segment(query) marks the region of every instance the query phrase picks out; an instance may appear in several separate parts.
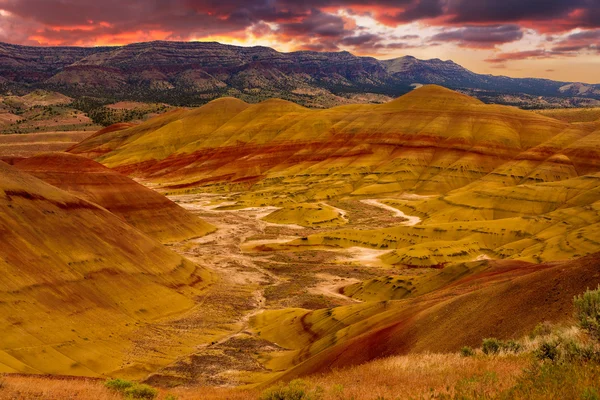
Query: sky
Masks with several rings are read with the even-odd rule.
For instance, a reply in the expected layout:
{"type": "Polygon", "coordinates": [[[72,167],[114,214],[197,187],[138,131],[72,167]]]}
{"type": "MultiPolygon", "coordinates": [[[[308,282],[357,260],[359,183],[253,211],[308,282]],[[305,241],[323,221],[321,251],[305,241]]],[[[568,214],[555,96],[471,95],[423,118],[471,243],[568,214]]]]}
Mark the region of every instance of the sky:
{"type": "Polygon", "coordinates": [[[358,55],[387,59],[408,55],[424,59],[437,58],[454,61],[476,72],[517,77],[542,77],[557,80],[600,83],[600,0],[279,0],[0,0],[0,41],[16,44],[52,46],[58,45],[101,46],[155,40],[190,41],[213,41],[244,46],[263,45],[285,52],[298,50],[339,51],[346,50],[358,55]]]}

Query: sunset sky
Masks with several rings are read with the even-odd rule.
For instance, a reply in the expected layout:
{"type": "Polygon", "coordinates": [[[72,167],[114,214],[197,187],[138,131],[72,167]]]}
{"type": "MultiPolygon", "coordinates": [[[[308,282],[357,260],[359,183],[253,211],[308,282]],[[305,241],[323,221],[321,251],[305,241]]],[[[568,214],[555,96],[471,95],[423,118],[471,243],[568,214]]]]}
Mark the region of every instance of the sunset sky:
{"type": "Polygon", "coordinates": [[[0,0],[0,41],[29,45],[78,45],[82,46],[117,45],[149,40],[212,41],[240,45],[265,45],[283,51],[303,50],[334,51],[347,50],[355,54],[387,59],[407,55],[423,58],[451,59],[476,72],[519,77],[526,76],[544,77],[560,80],[600,83],[600,0],[305,0],[100,0],[0,0]]]}

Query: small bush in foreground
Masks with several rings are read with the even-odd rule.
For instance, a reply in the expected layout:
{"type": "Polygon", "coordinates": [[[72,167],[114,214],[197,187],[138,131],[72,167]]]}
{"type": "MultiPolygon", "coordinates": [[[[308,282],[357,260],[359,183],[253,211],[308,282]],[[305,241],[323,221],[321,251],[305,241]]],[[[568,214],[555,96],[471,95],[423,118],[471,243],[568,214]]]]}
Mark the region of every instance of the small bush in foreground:
{"type": "Polygon", "coordinates": [[[129,399],[153,399],[157,397],[158,391],[150,386],[149,385],[141,384],[117,378],[115,379],[110,379],[105,382],[105,387],[122,393],[129,399]]]}
{"type": "Polygon", "coordinates": [[[467,346],[463,346],[460,351],[460,355],[463,357],[469,357],[474,356],[475,352],[474,351],[471,347],[467,346]]]}
{"type": "Polygon", "coordinates": [[[105,387],[114,390],[121,392],[123,392],[127,389],[133,386],[134,384],[133,382],[125,380],[118,378],[114,378],[116,379],[110,379],[105,382],[105,387]]]}
{"type": "Polygon", "coordinates": [[[559,350],[560,342],[558,341],[544,341],[539,345],[538,349],[536,349],[534,353],[537,358],[542,361],[546,360],[553,361],[557,361],[561,355],[560,348],[559,350]]]}
{"type": "Polygon", "coordinates": [[[596,350],[593,345],[581,345],[574,341],[570,340],[564,344],[564,357],[566,361],[593,362],[600,362],[600,355],[596,350]]]}
{"type": "Polygon", "coordinates": [[[322,389],[318,387],[312,391],[309,391],[308,387],[305,381],[299,379],[291,381],[288,385],[282,384],[267,389],[260,395],[260,400],[318,400],[322,398],[322,389]]]}
{"type": "Polygon", "coordinates": [[[581,327],[589,332],[591,336],[600,341],[600,285],[597,289],[592,291],[588,290],[583,294],[574,298],[574,304],[576,311],[577,318],[581,327]]]}
{"type": "Polygon", "coordinates": [[[501,349],[503,344],[500,340],[493,338],[485,338],[487,339],[483,339],[482,348],[483,353],[487,355],[491,355],[498,354],[501,349]]]}
{"type": "Polygon", "coordinates": [[[125,389],[124,393],[127,398],[138,399],[148,399],[150,400],[156,398],[158,394],[158,391],[150,386],[143,384],[136,384],[126,389],[125,389]]]}
{"type": "Polygon", "coordinates": [[[501,394],[498,398],[503,400],[526,399],[573,399],[600,400],[598,396],[600,388],[600,365],[593,363],[589,364],[583,363],[534,363],[530,369],[525,370],[524,374],[519,378],[515,386],[501,394]]]}

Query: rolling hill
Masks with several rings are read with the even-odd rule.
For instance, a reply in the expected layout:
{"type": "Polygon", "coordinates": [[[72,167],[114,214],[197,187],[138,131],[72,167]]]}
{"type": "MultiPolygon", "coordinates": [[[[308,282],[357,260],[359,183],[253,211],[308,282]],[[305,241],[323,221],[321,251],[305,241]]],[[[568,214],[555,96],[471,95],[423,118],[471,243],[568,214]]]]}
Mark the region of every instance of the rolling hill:
{"type": "Polygon", "coordinates": [[[164,243],[181,241],[203,236],[216,229],[185,210],[158,193],[135,182],[127,177],[113,171],[90,159],[66,153],[43,153],[15,163],[16,167],[50,184],[101,206],[151,237],[164,243]]]}
{"type": "MultiPolygon", "coordinates": [[[[247,105],[235,99],[219,99],[195,110],[159,117],[142,125],[87,139],[70,151],[76,153],[97,155],[100,162],[119,171],[159,182],[163,190],[180,193],[193,192],[198,189],[218,192],[243,191],[236,199],[238,207],[265,206],[295,207],[301,203],[320,202],[338,198],[378,199],[407,215],[417,215],[422,222],[417,226],[397,226],[383,229],[324,232],[286,244],[274,244],[270,249],[291,249],[362,246],[391,251],[384,257],[388,264],[415,266],[443,266],[450,262],[465,261],[480,257],[515,258],[536,262],[564,259],[600,251],[600,243],[596,241],[600,227],[598,180],[600,176],[600,126],[597,122],[571,123],[510,107],[484,104],[478,100],[437,86],[426,86],[386,104],[342,106],[326,110],[310,110],[282,100],[270,100],[254,105],[247,105]],[[400,199],[405,192],[415,196],[409,199],[400,199]]],[[[281,221],[303,225],[301,212],[289,213],[281,221]]]]}
{"type": "MultiPolygon", "coordinates": [[[[171,111],[139,124],[119,124],[103,129],[69,149],[69,154],[44,154],[15,163],[19,167],[61,188],[55,188],[8,166],[2,168],[25,183],[16,191],[7,180],[8,194],[24,192],[19,201],[33,210],[55,211],[63,224],[80,217],[78,208],[64,216],[43,201],[54,196],[66,196],[94,207],[94,213],[116,221],[89,228],[96,236],[118,225],[159,246],[140,231],[156,236],[153,223],[181,225],[189,216],[156,220],[145,206],[156,199],[124,175],[139,179],[220,228],[210,237],[174,244],[173,250],[208,264],[194,281],[191,262],[183,261],[181,272],[133,274],[137,278],[152,281],[168,294],[152,297],[158,302],[169,296],[177,296],[152,322],[142,319],[150,309],[141,305],[131,314],[148,324],[144,341],[134,341],[134,364],[123,364],[122,348],[111,354],[122,364],[107,363],[79,374],[120,374],[146,378],[153,385],[266,383],[363,363],[384,356],[431,352],[455,352],[463,346],[477,346],[485,336],[506,339],[522,336],[543,320],[563,325],[572,323],[572,297],[600,283],[598,264],[600,225],[600,122],[579,111],[560,119],[507,106],[485,104],[481,100],[435,85],[426,85],[387,103],[343,105],[327,109],[312,109],[281,99],[269,99],[253,105],[232,97],[222,97],[196,109],[171,111]],[[167,314],[206,308],[210,311],[183,323],[161,320],[167,314]],[[209,296],[197,296],[211,279],[209,271],[220,279],[209,296]],[[211,308],[211,302],[235,307],[237,313],[211,308]],[[207,326],[212,334],[198,338],[200,326],[207,326]],[[139,214],[125,205],[144,203],[139,214]],[[108,211],[120,215],[141,231],[134,229],[108,211]],[[174,273],[181,281],[163,283],[174,273]],[[228,312],[234,317],[218,319],[228,312]]],[[[32,238],[32,231],[19,234],[33,243],[68,240],[82,229],[66,226],[66,237],[32,238]]],[[[129,327],[121,327],[112,334],[120,344],[131,340],[129,327]]],[[[136,268],[154,268],[156,260],[141,260],[136,268]]],[[[45,372],[38,352],[30,360],[45,372]]],[[[159,200],[165,216],[176,210],[159,200]]],[[[129,261],[109,261],[129,271],[129,261]]],[[[175,255],[160,246],[161,258],[175,255]]],[[[93,246],[82,236],[77,236],[82,246],[93,246]]],[[[33,216],[20,229],[34,227],[33,216]]],[[[68,328],[58,336],[71,338],[68,328]]],[[[105,62],[106,52],[94,56],[105,62]]],[[[53,223],[48,229],[64,231],[53,223]]],[[[82,365],[92,365],[93,355],[82,365]]],[[[125,231],[110,237],[126,237],[125,231]]],[[[6,254],[29,254],[25,250],[6,254]]]]}
{"type": "Polygon", "coordinates": [[[264,361],[271,369],[285,371],[273,380],[288,380],[305,375],[316,374],[363,363],[379,358],[411,353],[438,353],[455,352],[465,345],[478,346],[485,337],[508,339],[527,335],[541,321],[552,323],[569,323],[572,318],[572,297],[591,287],[596,287],[600,282],[600,266],[597,253],[574,261],[534,265],[526,263],[505,262],[483,262],[469,268],[456,268],[450,271],[432,272],[429,277],[413,284],[414,290],[420,292],[401,300],[368,301],[360,304],[332,309],[312,311],[292,309],[262,313],[253,320],[254,329],[262,338],[276,342],[289,350],[274,354],[265,355],[264,361]],[[436,282],[438,286],[431,286],[431,282],[436,282]]]}

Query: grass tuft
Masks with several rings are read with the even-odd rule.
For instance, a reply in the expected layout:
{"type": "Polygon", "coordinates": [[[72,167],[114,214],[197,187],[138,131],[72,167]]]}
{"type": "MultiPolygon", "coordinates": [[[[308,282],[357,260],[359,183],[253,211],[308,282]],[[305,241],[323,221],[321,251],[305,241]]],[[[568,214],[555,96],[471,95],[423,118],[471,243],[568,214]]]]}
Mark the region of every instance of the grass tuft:
{"type": "Polygon", "coordinates": [[[485,338],[487,339],[483,339],[482,348],[483,353],[487,355],[494,355],[499,353],[503,346],[503,343],[499,340],[495,338],[485,338]]]}
{"type": "Polygon", "coordinates": [[[123,392],[127,389],[133,386],[134,384],[133,382],[125,380],[118,378],[114,378],[116,379],[110,379],[105,382],[105,387],[114,390],[121,392],[123,392]]]}
{"type": "Polygon", "coordinates": [[[158,394],[157,390],[148,385],[142,384],[136,384],[124,390],[125,398],[138,399],[146,399],[150,400],[156,398],[158,394]]]}
{"type": "Polygon", "coordinates": [[[462,357],[470,357],[475,355],[475,354],[474,350],[470,347],[469,346],[465,346],[461,348],[460,353],[462,357]]]}
{"type": "Polygon", "coordinates": [[[260,395],[260,400],[319,400],[323,398],[323,390],[318,386],[311,390],[308,388],[308,384],[304,381],[297,378],[286,385],[282,384],[267,389],[260,395]]]}

